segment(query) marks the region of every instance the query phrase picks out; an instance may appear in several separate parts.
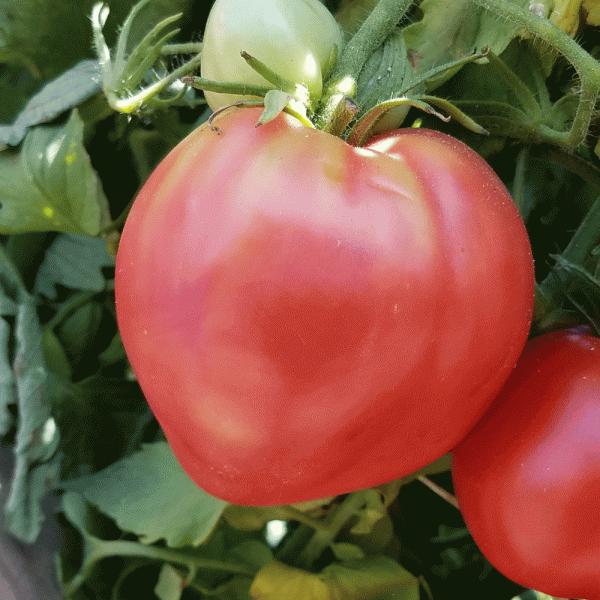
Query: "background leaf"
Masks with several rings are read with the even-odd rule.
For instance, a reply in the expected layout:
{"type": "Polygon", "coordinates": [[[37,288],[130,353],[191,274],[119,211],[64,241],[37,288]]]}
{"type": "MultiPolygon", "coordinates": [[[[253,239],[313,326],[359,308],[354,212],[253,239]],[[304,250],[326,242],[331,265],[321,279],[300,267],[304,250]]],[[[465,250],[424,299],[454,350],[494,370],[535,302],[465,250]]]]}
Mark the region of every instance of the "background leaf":
{"type": "Polygon", "coordinates": [[[106,281],[102,272],[102,268],[114,267],[115,261],[107,252],[106,245],[103,240],[79,235],[64,234],[57,237],[47,251],[35,279],[34,290],[35,294],[41,294],[52,300],[56,297],[56,285],[61,285],[74,290],[80,290],[100,292],[106,288],[106,281]]]}
{"type": "Polygon", "coordinates": [[[32,542],[37,538],[44,516],[39,503],[58,475],[58,463],[52,459],[60,439],[51,412],[47,371],[45,363],[42,339],[34,298],[26,292],[15,269],[1,249],[0,280],[4,307],[15,306],[14,314],[4,308],[3,315],[12,317],[10,322],[6,321],[1,330],[3,347],[1,353],[3,357],[2,422],[5,429],[7,424],[6,407],[10,404],[16,404],[18,409],[14,449],[15,463],[11,484],[10,494],[4,507],[6,525],[10,532],[25,541],[32,542]],[[10,341],[14,337],[14,351],[10,341]],[[11,334],[7,336],[7,323],[11,334]]]}
{"type": "Polygon", "coordinates": [[[184,580],[180,573],[170,565],[166,563],[162,566],[158,581],[154,591],[159,600],[180,600],[183,586],[184,584],[184,580]]]}
{"type": "Polygon", "coordinates": [[[108,205],[98,177],[91,165],[83,143],[83,122],[75,109],[66,124],[58,126],[39,126],[32,129],[27,135],[20,154],[0,154],[0,233],[17,233],[31,231],[60,231],[91,235],[96,235],[109,221],[108,205]]]}
{"type": "Polygon", "coordinates": [[[75,107],[83,101],[101,90],[101,72],[98,61],[94,59],[87,59],[81,61],[35,93],[11,125],[0,125],[0,144],[17,145],[22,141],[29,127],[50,121],[68,109],[75,107]]]}
{"type": "Polygon", "coordinates": [[[88,16],[93,0],[78,2],[70,0],[0,0],[0,61],[25,67],[38,77],[47,78],[53,77],[82,57],[90,55],[90,34],[88,16]]]}
{"type": "MultiPolygon", "coordinates": [[[[26,68],[38,77],[44,79],[51,79],[83,58],[92,58],[92,34],[89,17],[94,0],[0,0],[0,61],[26,68]]],[[[162,18],[180,12],[189,6],[189,0],[154,0],[136,21],[134,29],[134,40],[139,41],[147,31],[150,24],[154,24],[162,18]]],[[[109,43],[114,43],[114,33],[137,0],[109,0],[111,14],[106,27],[109,43]]]]}
{"type": "MultiPolygon", "coordinates": [[[[405,28],[403,32],[410,58],[417,74],[424,73],[432,68],[459,58],[468,56],[488,46],[496,55],[500,55],[509,43],[517,34],[517,27],[474,5],[468,0],[424,0],[419,7],[424,16],[421,20],[405,28]]],[[[457,70],[445,74],[431,84],[430,89],[449,79],[457,70]]],[[[518,6],[528,6],[528,0],[512,0],[518,6]]]]}
{"type": "Polygon", "coordinates": [[[340,564],[333,564],[325,568],[322,573],[322,578],[334,592],[336,598],[345,599],[360,598],[364,600],[419,600],[419,584],[417,578],[392,559],[386,556],[377,556],[358,561],[350,561],[340,564]]]}
{"type": "Polygon", "coordinates": [[[96,505],[102,511],[113,518],[122,529],[136,534],[147,544],[164,538],[168,545],[175,547],[200,544],[208,538],[227,504],[205,493],[192,482],[180,467],[166,442],[159,442],[154,444],[145,445],[141,451],[110,466],[94,475],[72,481],[67,487],[83,494],[88,501],[96,505]]]}

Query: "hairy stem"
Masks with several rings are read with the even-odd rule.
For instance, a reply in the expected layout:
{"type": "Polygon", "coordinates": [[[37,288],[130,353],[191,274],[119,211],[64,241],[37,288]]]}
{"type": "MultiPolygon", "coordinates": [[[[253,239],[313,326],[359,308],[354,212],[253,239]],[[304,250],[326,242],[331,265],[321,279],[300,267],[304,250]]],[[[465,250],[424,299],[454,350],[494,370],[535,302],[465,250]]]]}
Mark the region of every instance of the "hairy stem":
{"type": "Polygon", "coordinates": [[[578,74],[580,81],[579,103],[570,129],[566,132],[546,131],[547,138],[557,145],[574,148],[584,141],[587,134],[597,99],[600,92],[600,67],[595,59],[589,54],[573,39],[550,21],[505,0],[471,0],[476,4],[518,26],[538,39],[542,40],[564,56],[572,65],[578,74]]]}
{"type": "Polygon", "coordinates": [[[353,98],[356,93],[356,82],[365,64],[374,51],[378,49],[392,30],[396,27],[412,3],[412,0],[381,0],[346,46],[326,87],[317,116],[318,127],[327,122],[338,112],[338,105],[348,98],[353,98]]]}

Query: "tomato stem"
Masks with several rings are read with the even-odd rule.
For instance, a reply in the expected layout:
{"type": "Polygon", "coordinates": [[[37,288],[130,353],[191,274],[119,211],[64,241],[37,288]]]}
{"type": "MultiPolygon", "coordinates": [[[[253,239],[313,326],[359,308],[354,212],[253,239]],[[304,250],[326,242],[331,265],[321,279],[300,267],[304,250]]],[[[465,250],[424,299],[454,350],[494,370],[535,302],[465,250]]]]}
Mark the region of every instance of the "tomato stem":
{"type": "Polygon", "coordinates": [[[181,54],[199,54],[202,49],[202,42],[190,42],[188,43],[178,43],[166,44],[161,50],[161,55],[166,56],[176,55],[181,54]]]}
{"type": "Polygon", "coordinates": [[[443,488],[424,475],[420,475],[416,478],[427,487],[439,496],[457,509],[459,509],[457,499],[443,488]]]}
{"type": "Polygon", "coordinates": [[[389,34],[398,24],[412,3],[412,0],[381,0],[346,46],[326,87],[316,118],[318,129],[326,129],[326,124],[332,121],[338,110],[338,105],[347,99],[355,97],[357,91],[356,82],[365,64],[373,52],[379,48],[389,34]]]}
{"type": "Polygon", "coordinates": [[[557,145],[574,148],[584,141],[588,131],[597,98],[600,92],[600,69],[596,60],[580,46],[577,42],[549,20],[533,13],[505,0],[471,0],[476,4],[493,13],[520,27],[537,38],[544,41],[561,54],[570,62],[578,74],[580,81],[579,103],[570,129],[566,131],[558,131],[540,124],[540,132],[546,141],[557,145]]]}
{"type": "Polygon", "coordinates": [[[359,490],[348,495],[340,505],[328,516],[327,523],[327,528],[321,530],[315,531],[310,540],[306,545],[297,559],[297,566],[304,568],[311,568],[314,563],[328,546],[330,546],[343,528],[350,520],[358,515],[361,509],[365,504],[365,490],[359,490]]]}
{"type": "Polygon", "coordinates": [[[103,540],[87,534],[85,538],[88,552],[80,571],[69,581],[63,585],[63,592],[66,598],[74,593],[86,580],[98,561],[111,557],[138,557],[161,561],[186,566],[192,577],[198,568],[216,570],[221,570],[235,574],[253,577],[256,572],[241,564],[195,556],[187,553],[126,540],[103,540]]]}

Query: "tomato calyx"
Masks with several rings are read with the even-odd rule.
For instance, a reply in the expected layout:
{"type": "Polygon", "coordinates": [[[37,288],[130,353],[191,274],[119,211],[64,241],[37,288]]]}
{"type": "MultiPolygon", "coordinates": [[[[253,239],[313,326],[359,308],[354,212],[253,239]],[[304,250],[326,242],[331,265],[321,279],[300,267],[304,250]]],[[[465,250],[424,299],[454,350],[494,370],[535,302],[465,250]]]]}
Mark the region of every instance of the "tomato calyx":
{"type": "Polygon", "coordinates": [[[255,100],[239,100],[218,108],[211,114],[207,120],[207,124],[210,129],[219,135],[222,133],[222,129],[214,123],[215,118],[230,109],[241,108],[264,107],[264,109],[256,123],[256,127],[263,125],[277,117],[281,112],[285,112],[291,116],[295,117],[300,123],[310,128],[314,128],[314,125],[301,113],[296,112],[290,105],[290,95],[278,90],[270,90],[263,99],[255,100]]]}
{"type": "MultiPolygon", "coordinates": [[[[403,88],[391,99],[373,103],[371,108],[359,115],[359,119],[354,123],[347,135],[347,140],[351,145],[362,146],[375,134],[399,127],[403,121],[410,107],[414,107],[445,122],[454,119],[473,132],[484,135],[488,135],[488,131],[477,123],[453,103],[445,99],[421,93],[425,88],[425,82],[450,70],[461,67],[468,63],[487,57],[490,49],[485,47],[482,51],[437,67],[418,77],[406,76],[403,82],[403,88]],[[436,109],[442,109],[443,113],[436,109]]],[[[384,68],[386,73],[390,67],[382,60],[378,73],[384,68]]],[[[383,73],[376,76],[378,78],[384,77],[383,73]]]]}
{"type": "MultiPolygon", "coordinates": [[[[188,88],[181,81],[181,77],[193,71],[199,66],[200,60],[199,48],[197,44],[184,45],[186,51],[197,53],[191,60],[169,74],[163,56],[170,53],[167,44],[180,30],[168,28],[182,17],[181,12],[164,19],[155,25],[135,47],[131,52],[127,54],[127,48],[131,46],[131,29],[137,15],[151,0],[143,0],[132,8],[121,29],[116,47],[113,55],[107,45],[103,33],[103,29],[109,13],[109,6],[103,2],[96,3],[92,8],[91,17],[94,39],[94,44],[103,75],[102,87],[108,103],[113,110],[127,114],[148,112],[157,109],[163,109],[184,100],[189,104],[193,100],[185,98],[188,88]]],[[[179,44],[176,50],[183,51],[179,44]]]]}
{"type": "Polygon", "coordinates": [[[280,75],[269,67],[264,63],[244,50],[242,50],[240,54],[251,68],[273,85],[275,89],[285,93],[302,104],[306,108],[310,107],[312,102],[308,88],[303,83],[296,83],[289,79],[280,75]]]}
{"type": "Polygon", "coordinates": [[[308,111],[311,104],[310,92],[306,86],[295,82],[280,75],[271,69],[264,63],[244,50],[239,54],[253,70],[270,83],[273,87],[252,85],[241,82],[218,82],[194,76],[187,76],[182,78],[182,82],[190,85],[196,89],[245,96],[249,99],[239,100],[217,107],[209,119],[209,126],[219,134],[221,129],[211,124],[215,117],[225,110],[236,107],[243,107],[264,106],[264,110],[258,121],[257,126],[267,123],[284,111],[296,118],[306,126],[313,128],[314,126],[307,116],[308,111]]]}

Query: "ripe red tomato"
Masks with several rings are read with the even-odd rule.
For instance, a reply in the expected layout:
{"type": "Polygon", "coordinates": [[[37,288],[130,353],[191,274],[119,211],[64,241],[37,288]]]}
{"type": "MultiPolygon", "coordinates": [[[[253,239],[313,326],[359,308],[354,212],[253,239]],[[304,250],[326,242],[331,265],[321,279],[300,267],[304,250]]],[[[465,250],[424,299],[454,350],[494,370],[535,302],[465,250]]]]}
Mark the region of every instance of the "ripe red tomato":
{"type": "Polygon", "coordinates": [[[516,367],[496,401],[475,428],[453,451],[452,468],[455,491],[464,519],[481,551],[500,572],[521,585],[539,590],[558,597],[600,600],[600,339],[574,331],[560,331],[535,338],[528,343],[516,367]]]}
{"type": "Polygon", "coordinates": [[[234,503],[253,505],[283,504],[329,496],[379,484],[409,474],[449,451],[479,419],[512,370],[528,335],[533,299],[533,266],[527,234],[508,193],[487,164],[468,148],[440,133],[413,130],[396,135],[396,159],[371,149],[353,148],[337,137],[303,126],[286,113],[257,129],[258,110],[241,109],[218,116],[221,136],[203,125],[177,146],[156,169],[140,193],[125,225],[117,260],[116,288],[117,314],[124,345],[141,386],[184,470],[207,492],[234,503]]]}

